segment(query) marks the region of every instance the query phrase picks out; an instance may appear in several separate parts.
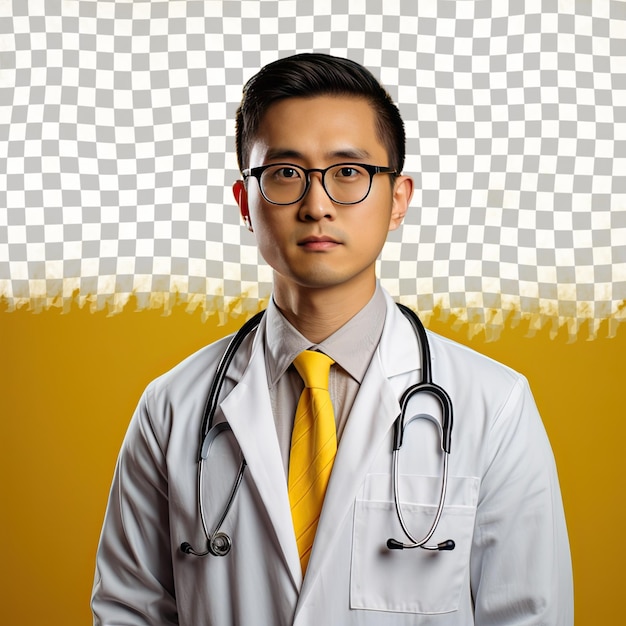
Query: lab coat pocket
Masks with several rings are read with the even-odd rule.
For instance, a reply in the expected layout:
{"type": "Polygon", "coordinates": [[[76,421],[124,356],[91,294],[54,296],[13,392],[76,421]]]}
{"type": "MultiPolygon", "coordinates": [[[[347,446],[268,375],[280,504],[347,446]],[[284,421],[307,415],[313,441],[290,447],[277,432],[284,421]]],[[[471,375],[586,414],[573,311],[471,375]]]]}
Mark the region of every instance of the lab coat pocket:
{"type": "MultiPolygon", "coordinates": [[[[367,477],[362,499],[356,500],[354,517],[350,599],[351,608],[396,612],[428,614],[449,613],[458,609],[461,593],[469,575],[469,562],[478,492],[479,479],[471,477],[450,477],[446,502],[441,519],[429,545],[451,539],[456,543],[453,551],[430,551],[421,549],[389,550],[385,544],[390,537],[407,542],[397,517],[394,503],[390,498],[390,475],[374,474],[367,477]]],[[[399,477],[403,516],[409,530],[419,540],[428,532],[436,514],[440,485],[440,477],[404,475],[399,477]]]]}

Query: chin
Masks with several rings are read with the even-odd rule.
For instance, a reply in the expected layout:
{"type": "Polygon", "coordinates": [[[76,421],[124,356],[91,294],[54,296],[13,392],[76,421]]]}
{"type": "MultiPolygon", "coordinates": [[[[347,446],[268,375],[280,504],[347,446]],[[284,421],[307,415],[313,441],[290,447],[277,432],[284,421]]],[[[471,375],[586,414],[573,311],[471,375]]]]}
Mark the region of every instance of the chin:
{"type": "Polygon", "coordinates": [[[345,278],[333,272],[327,271],[312,271],[308,272],[275,272],[276,279],[287,285],[297,288],[302,288],[319,289],[337,287],[345,282],[345,278]]]}
{"type": "MultiPolygon", "coordinates": [[[[320,271],[318,272],[311,272],[304,275],[292,275],[288,278],[289,282],[294,283],[303,288],[316,289],[328,289],[343,288],[347,289],[363,283],[362,281],[369,279],[369,274],[365,274],[360,272],[353,274],[338,273],[331,271],[320,271]]],[[[375,280],[375,275],[372,274],[372,280],[375,280]]]]}

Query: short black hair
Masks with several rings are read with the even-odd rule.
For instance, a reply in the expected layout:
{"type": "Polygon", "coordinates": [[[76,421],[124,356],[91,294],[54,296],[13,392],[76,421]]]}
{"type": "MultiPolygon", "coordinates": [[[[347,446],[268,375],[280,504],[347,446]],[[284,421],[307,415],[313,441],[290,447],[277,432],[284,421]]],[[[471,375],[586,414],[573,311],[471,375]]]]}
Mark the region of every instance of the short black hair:
{"type": "Polygon", "coordinates": [[[244,85],[242,100],[236,115],[236,148],[239,167],[241,171],[249,166],[250,148],[263,117],[271,105],[283,99],[298,97],[307,98],[325,95],[350,96],[364,98],[374,108],[378,135],[388,154],[389,164],[398,174],[403,170],[405,155],[405,129],[399,110],[386,90],[368,69],[349,59],[318,53],[302,53],[275,61],[265,66],[244,85]]]}

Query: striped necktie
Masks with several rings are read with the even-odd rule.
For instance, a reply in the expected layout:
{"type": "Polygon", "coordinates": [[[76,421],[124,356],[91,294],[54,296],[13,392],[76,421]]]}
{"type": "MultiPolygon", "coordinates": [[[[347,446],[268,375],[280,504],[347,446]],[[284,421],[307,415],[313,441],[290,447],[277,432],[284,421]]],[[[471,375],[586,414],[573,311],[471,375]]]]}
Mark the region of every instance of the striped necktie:
{"type": "Polygon", "coordinates": [[[288,488],[295,533],[303,575],[307,567],[322,506],[337,449],[336,429],[333,409],[328,388],[330,366],[335,362],[324,353],[306,350],[296,357],[294,364],[305,385],[297,406],[292,436],[289,467],[288,488]]]}

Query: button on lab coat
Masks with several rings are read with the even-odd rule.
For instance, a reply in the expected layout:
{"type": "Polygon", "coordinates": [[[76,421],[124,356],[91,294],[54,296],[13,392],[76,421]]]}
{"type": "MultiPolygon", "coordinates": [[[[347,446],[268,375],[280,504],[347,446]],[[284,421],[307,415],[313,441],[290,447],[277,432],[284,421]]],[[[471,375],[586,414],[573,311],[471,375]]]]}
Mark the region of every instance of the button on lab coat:
{"type": "MultiPolygon", "coordinates": [[[[285,474],[270,404],[264,353],[265,324],[245,340],[228,372],[215,422],[227,421],[232,430],[217,437],[205,462],[202,492],[207,527],[212,531],[224,509],[242,454],[248,465],[241,487],[222,528],[232,539],[232,550],[226,557],[183,555],[178,546],[187,541],[199,552],[206,548],[197,499],[197,458],[202,415],[212,377],[227,339],[206,347],[148,386],[132,419],[119,456],[99,546],[92,603],[96,625],[298,625],[405,625],[462,626],[573,625],[571,562],[558,480],[551,449],[526,380],[515,372],[460,345],[429,333],[434,381],[447,389],[455,408],[446,505],[433,541],[455,540],[456,548],[451,552],[389,551],[385,544],[389,537],[405,540],[394,510],[391,474],[392,431],[403,390],[420,379],[420,350],[410,325],[387,295],[387,313],[382,338],[362,383],[340,443],[307,571],[303,581],[291,518],[285,474]]],[[[400,495],[407,526],[419,538],[426,533],[434,516],[440,488],[441,458],[437,428],[422,418],[408,426],[400,458],[400,495]]],[[[435,401],[421,395],[409,404],[408,416],[439,413],[435,401]]]]}

